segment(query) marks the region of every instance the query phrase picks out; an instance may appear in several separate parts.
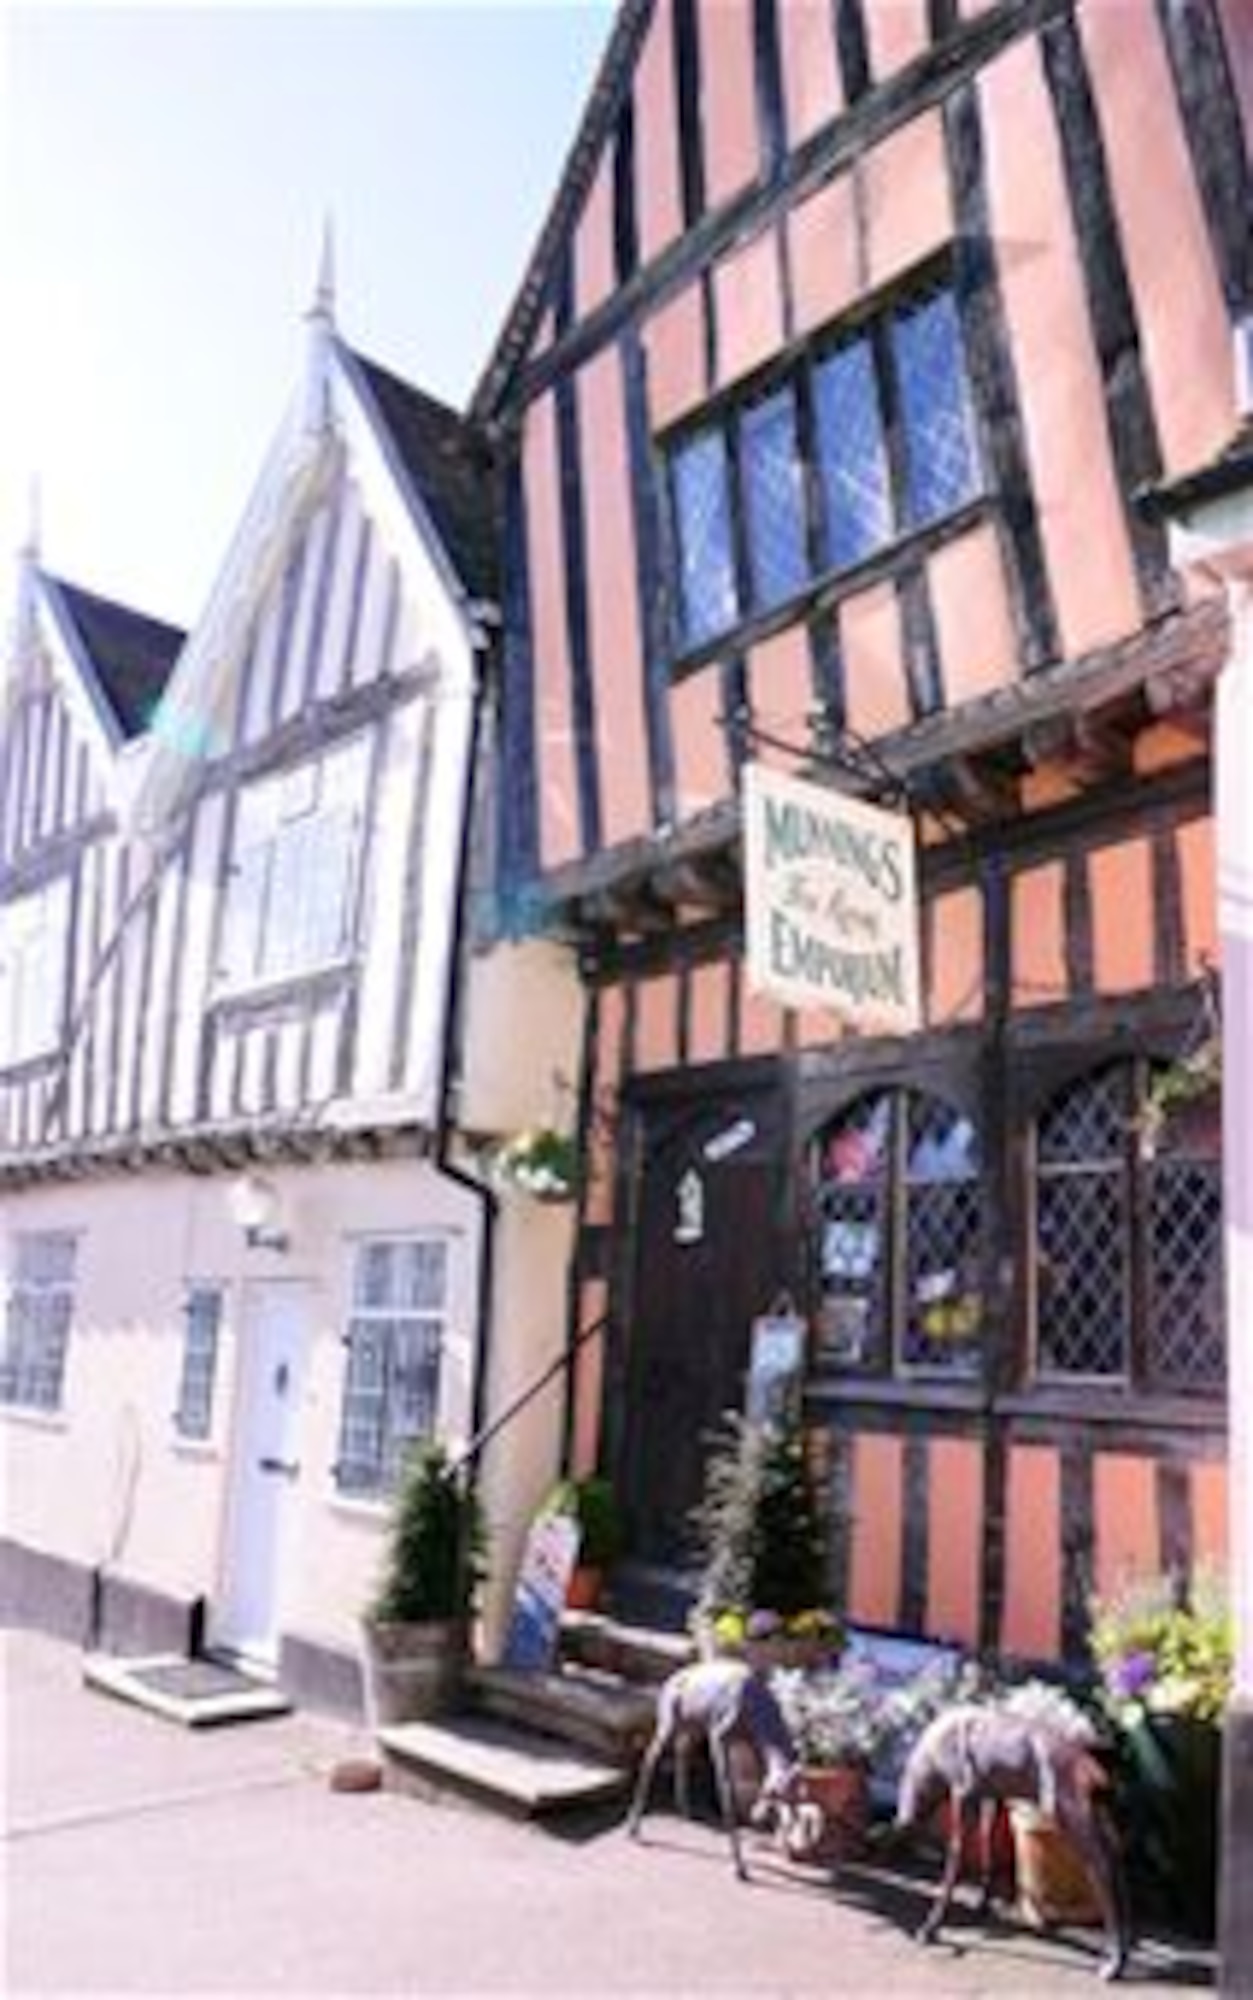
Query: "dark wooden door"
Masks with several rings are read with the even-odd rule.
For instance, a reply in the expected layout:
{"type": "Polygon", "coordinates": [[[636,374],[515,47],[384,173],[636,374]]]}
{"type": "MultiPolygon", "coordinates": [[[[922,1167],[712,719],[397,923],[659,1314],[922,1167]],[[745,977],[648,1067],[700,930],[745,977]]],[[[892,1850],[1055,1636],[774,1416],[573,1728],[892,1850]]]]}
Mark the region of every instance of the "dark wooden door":
{"type": "Polygon", "coordinates": [[[682,1569],[691,1563],[690,1513],[701,1497],[708,1438],[727,1409],[742,1409],[753,1317],[768,1309],[781,1283],[778,1207],[784,1169],[781,1115],[776,1091],[759,1091],[640,1107],[636,1251],[627,1336],[626,1396],[618,1486],[626,1523],[629,1555],[640,1563],[682,1569]]]}

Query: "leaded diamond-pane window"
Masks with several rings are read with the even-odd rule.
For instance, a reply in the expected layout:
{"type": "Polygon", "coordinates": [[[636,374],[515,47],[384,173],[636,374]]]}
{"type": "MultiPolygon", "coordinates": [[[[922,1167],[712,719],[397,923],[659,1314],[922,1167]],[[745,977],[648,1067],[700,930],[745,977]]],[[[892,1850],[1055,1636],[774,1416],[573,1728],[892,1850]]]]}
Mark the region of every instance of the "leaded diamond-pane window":
{"type": "Polygon", "coordinates": [[[1117,1063],[1072,1083],[1049,1103],[1037,1124],[1034,1271],[1037,1368],[1045,1377],[1106,1378],[1135,1388],[1208,1395],[1222,1394],[1225,1374],[1222,1274],[1221,1166],[1216,1102],[1207,1117],[1190,1118],[1170,1142],[1148,1150],[1140,1139],[1150,1067],[1143,1063],[1117,1063]]]}
{"type": "Polygon", "coordinates": [[[803,586],[808,574],[802,468],[797,449],[793,390],[787,388],[746,409],[740,422],[740,453],[748,537],[749,560],[754,608],[766,610],[783,601],[803,586]]]}
{"type": "Polygon", "coordinates": [[[959,324],[952,294],[943,292],[893,317],[892,340],[903,422],[907,463],[908,521],[919,527],[960,507],[978,491],[978,469],[959,324]]]}
{"type": "Polygon", "coordinates": [[[847,567],[872,553],[893,537],[895,521],[878,383],[871,340],[867,336],[841,347],[815,369],[813,379],[814,418],[818,464],[824,499],[828,558],[835,567],[847,567]]]}
{"type": "Polygon", "coordinates": [[[679,583],[683,643],[693,647],[732,627],[739,615],[732,532],[727,443],[721,429],[703,430],[675,451],[672,461],[675,521],[678,547],[679,583]]]}
{"type": "Polygon", "coordinates": [[[908,1365],[941,1367],[960,1371],[977,1368],[982,1310],[980,1270],[982,1211],[977,1137],[972,1122],[938,1099],[912,1094],[908,1101],[908,1157],[906,1167],[906,1279],[902,1358],[908,1365]]]}
{"type": "Polygon", "coordinates": [[[903,1368],[968,1373],[979,1367],[982,1306],[980,1277],[983,1222],[979,1146],[972,1122],[941,1099],[896,1088],[858,1099],[818,1136],[813,1154],[816,1255],[819,1281],[818,1344],[820,1365],[842,1368],[887,1368],[894,1356],[903,1368]]]}
{"type": "Polygon", "coordinates": [[[448,1244],[442,1237],[367,1241],[357,1249],[336,1479],[343,1490],[354,1492],[384,1491],[394,1486],[407,1453],[414,1443],[432,1437],[436,1430],[448,1284],[448,1244]]]}

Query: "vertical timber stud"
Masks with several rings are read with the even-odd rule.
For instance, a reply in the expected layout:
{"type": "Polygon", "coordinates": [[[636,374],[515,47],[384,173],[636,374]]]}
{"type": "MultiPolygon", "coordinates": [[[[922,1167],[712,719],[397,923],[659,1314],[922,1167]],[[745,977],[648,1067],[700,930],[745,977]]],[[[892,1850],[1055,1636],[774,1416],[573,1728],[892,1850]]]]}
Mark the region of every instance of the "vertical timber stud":
{"type": "Polygon", "coordinates": [[[669,701],[669,614],[666,593],[665,521],[652,454],[649,428],[646,355],[637,325],[633,321],[620,337],[620,352],[623,375],[637,569],[637,595],[645,680],[644,701],[653,825],[672,824],[676,810],[674,763],[669,701]]]}
{"type": "Polygon", "coordinates": [[[705,195],[701,109],[701,65],[696,0],[673,0],[672,20],[678,103],[682,201],[684,228],[689,231],[700,221],[705,209],[705,195]]]}
{"type": "MultiPolygon", "coordinates": [[[[1240,318],[1253,307],[1253,204],[1248,153],[1220,21],[1211,0],[1158,0],[1158,10],[1181,112],[1181,120],[1199,186],[1216,264],[1231,317],[1240,318]]],[[[1233,10],[1233,18],[1244,13],[1244,5],[1233,10]]]]}
{"type": "Polygon", "coordinates": [[[555,388],[559,443],[561,508],[564,550],[564,582],[572,682],[571,697],[575,731],[582,853],[595,853],[601,846],[602,831],[595,709],[591,663],[586,544],[579,420],[575,378],[562,374],[555,388]]]}
{"type": "Polygon", "coordinates": [[[1089,1623],[1088,1602],[1095,1580],[1094,1470],[1091,1443],[1083,1436],[1071,1436],[1063,1444],[1061,1458],[1061,1509],[1062,1655],[1066,1661],[1079,1660],[1085,1652],[1089,1623]]]}
{"type": "MultiPolygon", "coordinates": [[[[509,778],[499,819],[499,877],[507,903],[511,905],[523,883],[534,878],[539,866],[537,763],[542,751],[536,740],[534,670],[531,634],[530,592],[520,438],[511,438],[504,484],[504,522],[505,590],[503,607],[502,688],[504,762],[509,778]]],[[[506,929],[512,930],[517,913],[507,908],[506,929]]]]}
{"type": "Polygon", "coordinates": [[[862,0],[832,0],[837,54],[845,103],[851,107],[868,92],[871,83],[867,37],[862,0]]]}
{"type": "MultiPolygon", "coordinates": [[[[985,850],[979,872],[982,895],[985,981],[985,1026],[979,1081],[981,1123],[985,1138],[985,1228],[981,1279],[984,1308],[984,1391],[990,1402],[1015,1385],[1018,1367],[1016,1344],[1018,1319],[1014,1309],[1015,1236],[1014,1195],[1021,1185],[1012,1172],[1006,1033],[1012,1006],[1011,882],[1004,857],[985,850]]],[[[988,1416],[983,1432],[984,1526],[980,1596],[980,1646],[988,1651],[998,1648],[1006,1592],[1005,1549],[1008,1449],[1006,1420],[988,1416]]]]}
{"type": "Polygon", "coordinates": [[[777,176],[786,156],[785,112],[778,20],[779,0],[753,0],[754,69],[762,178],[770,181],[777,176]]]}
{"type": "Polygon", "coordinates": [[[900,1624],[903,1630],[912,1634],[921,1634],[925,1628],[929,1561],[929,1514],[928,1439],[925,1433],[912,1429],[905,1436],[903,1444],[903,1499],[900,1624]]]}
{"type": "Polygon", "coordinates": [[[958,236],[954,267],[955,283],[985,461],[993,476],[1007,558],[1006,567],[1021,656],[1029,671],[1057,658],[1059,643],[1056,618],[1033,491],[1012,352],[995,263],[985,176],[981,116],[976,87],[967,81],[944,101],[944,120],[958,236]]]}
{"type": "Polygon", "coordinates": [[[1159,1562],[1163,1571],[1185,1576],[1191,1572],[1193,1556],[1193,1536],[1191,1502],[1191,1484],[1188,1465],[1162,1458],[1156,1466],[1156,1491],[1159,1528],[1159,1562]]]}
{"type": "Polygon", "coordinates": [[[1150,618],[1174,606],[1179,595],[1167,557],[1165,526],[1149,519],[1134,504],[1132,494],[1161,475],[1163,462],[1155,415],[1141,357],[1139,328],[1109,181],[1104,147],[1077,23],[1070,17],[1047,23],[1039,38],[1060,141],[1063,170],[1075,231],[1093,339],[1100,366],[1109,434],[1145,618],[1150,618]]]}

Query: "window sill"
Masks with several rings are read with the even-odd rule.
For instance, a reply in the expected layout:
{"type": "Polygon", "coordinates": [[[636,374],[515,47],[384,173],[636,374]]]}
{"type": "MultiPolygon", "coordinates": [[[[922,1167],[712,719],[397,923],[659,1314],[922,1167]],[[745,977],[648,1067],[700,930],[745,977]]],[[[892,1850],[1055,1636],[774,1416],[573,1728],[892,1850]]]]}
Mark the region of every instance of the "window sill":
{"type": "Polygon", "coordinates": [[[221,1449],[212,1438],[206,1439],[186,1438],[175,1434],[171,1440],[171,1448],[175,1456],[192,1462],[207,1463],[220,1463],[222,1456],[221,1449]]]}
{"type": "Polygon", "coordinates": [[[47,1410],[18,1403],[0,1402],[0,1419],[37,1430],[56,1433],[67,1433],[70,1428],[69,1418],[63,1409],[47,1410]]]}
{"type": "Polygon", "coordinates": [[[966,1414],[983,1413],[988,1407],[987,1392],[979,1381],[948,1379],[935,1375],[915,1375],[891,1378],[832,1374],[811,1378],[805,1386],[806,1402],[813,1407],[858,1405],[887,1408],[925,1408],[966,1414]]]}
{"type": "Polygon", "coordinates": [[[304,1002],[320,990],[335,991],[351,976],[356,960],[345,957],[281,976],[253,982],[220,983],[210,1000],[211,1011],[219,1016],[244,1015],[280,1008],[287,1003],[304,1002]]]}
{"type": "Polygon", "coordinates": [[[335,1490],[326,1503],[330,1512],[347,1520],[369,1525],[380,1526],[387,1522],[391,1509],[391,1496],[381,1493],[376,1496],[351,1496],[335,1490]]]}
{"type": "Polygon", "coordinates": [[[996,1397],[991,1407],[995,1416],[1047,1421],[1085,1422],[1098,1426],[1116,1426],[1198,1432],[1226,1432],[1228,1420],[1225,1401],[1219,1397],[1195,1398],[1166,1393],[1156,1394],[1089,1382],[1081,1388],[1053,1383],[996,1397]]]}

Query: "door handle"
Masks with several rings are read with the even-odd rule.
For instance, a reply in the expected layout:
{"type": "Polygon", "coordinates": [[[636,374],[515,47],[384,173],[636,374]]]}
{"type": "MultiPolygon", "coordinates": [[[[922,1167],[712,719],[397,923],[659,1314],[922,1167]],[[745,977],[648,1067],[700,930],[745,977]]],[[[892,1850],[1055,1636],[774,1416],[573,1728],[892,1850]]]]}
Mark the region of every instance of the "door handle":
{"type": "Polygon", "coordinates": [[[285,1460],[269,1454],[258,1459],[258,1467],[262,1472],[280,1474],[292,1479],[299,1473],[299,1462],[285,1460]]]}

